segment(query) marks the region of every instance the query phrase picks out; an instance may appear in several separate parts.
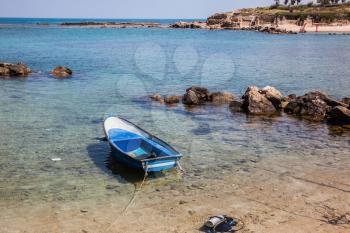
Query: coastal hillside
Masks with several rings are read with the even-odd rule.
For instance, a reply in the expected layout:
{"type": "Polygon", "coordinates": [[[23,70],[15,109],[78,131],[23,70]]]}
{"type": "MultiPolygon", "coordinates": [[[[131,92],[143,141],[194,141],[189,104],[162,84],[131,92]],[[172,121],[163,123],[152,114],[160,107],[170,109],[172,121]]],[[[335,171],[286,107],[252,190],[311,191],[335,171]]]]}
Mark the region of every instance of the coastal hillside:
{"type": "Polygon", "coordinates": [[[207,18],[206,22],[181,23],[181,22],[173,27],[216,29],[250,30],[255,30],[277,34],[284,33],[309,32],[350,32],[350,2],[346,2],[341,4],[333,4],[327,5],[310,3],[305,5],[283,5],[275,4],[269,7],[245,8],[222,13],[217,13],[207,18]]]}

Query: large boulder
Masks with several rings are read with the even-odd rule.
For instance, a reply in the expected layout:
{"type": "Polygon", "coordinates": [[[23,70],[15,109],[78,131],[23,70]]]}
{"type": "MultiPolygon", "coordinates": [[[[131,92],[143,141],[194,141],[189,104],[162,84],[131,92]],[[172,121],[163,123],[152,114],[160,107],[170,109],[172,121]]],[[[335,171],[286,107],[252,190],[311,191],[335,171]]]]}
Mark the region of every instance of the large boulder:
{"type": "Polygon", "coordinates": [[[322,92],[309,92],[302,96],[300,96],[295,99],[291,100],[285,108],[284,111],[289,114],[291,114],[307,119],[314,121],[321,121],[325,119],[327,114],[331,109],[331,105],[330,107],[327,103],[331,103],[330,99],[327,94],[326,94],[322,92]]]}
{"type": "Polygon", "coordinates": [[[20,63],[16,64],[6,63],[0,63],[0,76],[24,76],[28,75],[31,71],[25,64],[20,63]]]}
{"type": "Polygon", "coordinates": [[[348,108],[341,106],[337,106],[333,108],[332,109],[329,113],[329,122],[332,123],[344,125],[349,125],[350,123],[350,111],[348,108]]]}
{"type": "Polygon", "coordinates": [[[56,77],[61,78],[66,78],[72,75],[73,74],[72,70],[66,67],[60,66],[59,66],[54,69],[53,69],[51,73],[56,77]]]}
{"type": "Polygon", "coordinates": [[[269,86],[267,86],[265,87],[259,91],[260,93],[265,95],[265,96],[275,107],[277,109],[281,108],[282,100],[283,100],[283,96],[280,91],[279,92],[276,88],[269,86]]]}
{"type": "Polygon", "coordinates": [[[209,92],[207,88],[192,86],[186,90],[186,92],[183,97],[183,103],[187,105],[198,105],[203,104],[209,100],[209,92]]]}
{"type": "Polygon", "coordinates": [[[223,104],[232,102],[234,99],[234,95],[230,93],[226,92],[214,92],[209,95],[209,101],[213,103],[214,104],[223,104]]]}
{"type": "Polygon", "coordinates": [[[259,92],[259,88],[255,86],[251,86],[250,88],[249,86],[242,98],[243,99],[243,103],[242,107],[247,113],[252,114],[270,114],[275,112],[276,110],[275,106],[267,99],[265,95],[259,92]]]}

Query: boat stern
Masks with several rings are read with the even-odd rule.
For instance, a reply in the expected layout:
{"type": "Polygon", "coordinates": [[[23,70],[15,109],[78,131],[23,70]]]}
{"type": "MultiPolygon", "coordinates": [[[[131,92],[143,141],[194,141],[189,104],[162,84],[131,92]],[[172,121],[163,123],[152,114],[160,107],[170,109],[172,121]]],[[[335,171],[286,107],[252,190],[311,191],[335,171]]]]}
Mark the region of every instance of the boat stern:
{"type": "Polygon", "coordinates": [[[158,172],[169,169],[176,168],[181,157],[180,154],[179,156],[168,158],[167,157],[159,159],[159,158],[144,160],[146,161],[142,161],[143,169],[148,172],[158,172]]]}

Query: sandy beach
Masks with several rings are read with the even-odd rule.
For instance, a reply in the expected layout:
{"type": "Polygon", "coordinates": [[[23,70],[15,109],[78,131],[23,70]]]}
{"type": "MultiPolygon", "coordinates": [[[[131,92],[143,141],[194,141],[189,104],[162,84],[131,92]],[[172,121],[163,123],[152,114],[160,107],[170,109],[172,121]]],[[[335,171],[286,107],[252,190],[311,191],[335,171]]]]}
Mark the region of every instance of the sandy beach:
{"type": "MultiPolygon", "coordinates": [[[[306,25],[305,28],[305,32],[312,33],[350,33],[350,25],[306,25]]],[[[287,30],[288,31],[300,32],[300,29],[303,27],[293,24],[285,24],[287,23],[278,25],[278,28],[287,30]]]]}

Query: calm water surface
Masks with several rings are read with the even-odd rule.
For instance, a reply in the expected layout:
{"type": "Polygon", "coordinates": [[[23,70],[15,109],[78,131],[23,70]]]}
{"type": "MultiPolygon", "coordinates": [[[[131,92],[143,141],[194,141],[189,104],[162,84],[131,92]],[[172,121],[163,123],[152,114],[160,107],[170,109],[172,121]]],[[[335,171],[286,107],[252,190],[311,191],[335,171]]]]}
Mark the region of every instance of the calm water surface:
{"type": "MultiPolygon", "coordinates": [[[[321,159],[330,155],[348,156],[350,151],[349,133],[336,134],[327,125],[310,123],[282,115],[278,117],[247,117],[243,114],[231,113],[227,107],[206,106],[202,108],[186,109],[181,106],[170,108],[147,102],[145,96],[157,92],[164,94],[182,94],[186,88],[192,85],[203,85],[214,91],[230,91],[240,96],[248,85],[275,86],[286,94],[291,93],[301,94],[311,90],[323,90],[338,98],[349,95],[350,85],[350,36],[311,35],[270,35],[252,32],[156,29],[103,29],[27,27],[0,29],[0,60],[11,62],[25,62],[34,70],[30,77],[10,80],[0,79],[0,206],[8,206],[15,201],[36,202],[102,199],[111,194],[110,185],[117,185],[119,194],[115,198],[124,194],[128,196],[133,189],[131,176],[113,161],[108,144],[98,139],[103,136],[102,123],[103,117],[110,114],[118,114],[131,120],[169,142],[184,154],[183,164],[190,176],[205,171],[212,172],[214,178],[219,170],[232,169],[249,161],[258,161],[267,156],[317,156],[321,159]],[[59,80],[52,77],[48,71],[59,65],[69,66],[75,73],[71,79],[59,80]],[[58,157],[62,161],[52,161],[58,157]]],[[[170,172],[164,176],[154,179],[154,183],[178,180],[177,172],[170,172]]]]}

